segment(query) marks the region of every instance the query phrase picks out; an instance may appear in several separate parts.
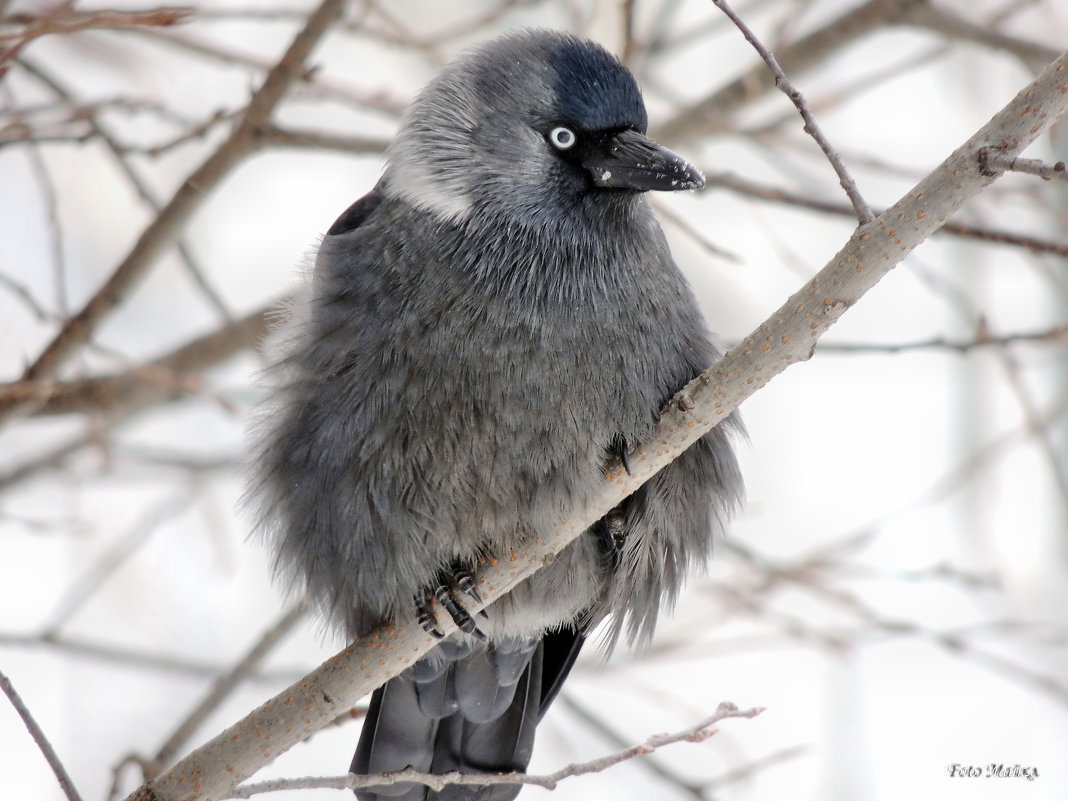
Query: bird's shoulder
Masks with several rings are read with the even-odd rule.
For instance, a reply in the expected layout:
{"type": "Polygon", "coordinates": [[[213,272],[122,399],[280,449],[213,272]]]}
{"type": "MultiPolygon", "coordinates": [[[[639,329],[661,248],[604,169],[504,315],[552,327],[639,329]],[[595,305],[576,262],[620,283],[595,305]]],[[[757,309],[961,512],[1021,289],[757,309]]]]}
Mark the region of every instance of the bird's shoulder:
{"type": "Polygon", "coordinates": [[[336,236],[352,232],[364,224],[381,204],[384,199],[384,194],[377,185],[375,188],[354,202],[336,219],[327,232],[327,236],[336,236]]]}

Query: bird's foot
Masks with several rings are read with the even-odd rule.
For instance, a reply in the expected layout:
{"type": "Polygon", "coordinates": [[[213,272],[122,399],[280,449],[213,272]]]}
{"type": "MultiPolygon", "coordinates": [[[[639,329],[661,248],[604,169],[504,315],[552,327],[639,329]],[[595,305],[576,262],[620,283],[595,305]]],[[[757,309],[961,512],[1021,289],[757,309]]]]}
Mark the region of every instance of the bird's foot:
{"type": "Polygon", "coordinates": [[[445,634],[437,627],[437,617],[432,607],[435,600],[449,615],[460,630],[482,641],[487,641],[486,635],[479,629],[475,621],[458,599],[459,594],[465,594],[478,603],[483,602],[469,570],[465,565],[458,563],[441,573],[437,582],[430,585],[414,599],[418,622],[422,629],[437,639],[445,638],[445,634]]]}

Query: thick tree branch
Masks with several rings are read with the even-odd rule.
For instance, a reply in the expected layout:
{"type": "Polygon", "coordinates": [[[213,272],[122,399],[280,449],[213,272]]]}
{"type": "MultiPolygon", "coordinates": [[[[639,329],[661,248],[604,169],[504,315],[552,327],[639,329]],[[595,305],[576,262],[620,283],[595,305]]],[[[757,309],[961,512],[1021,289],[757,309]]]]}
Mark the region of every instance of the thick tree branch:
{"type": "MultiPolygon", "coordinates": [[[[838,254],[745,341],[680,391],[665,408],[653,437],[630,457],[631,474],[619,467],[611,471],[600,491],[526,552],[495,561],[479,572],[481,593],[489,604],[551,560],[563,547],[669,463],[787,366],[810,358],[819,337],[851,306],[954,213],[962,203],[997,179],[980,168],[978,152],[991,146],[1014,158],[1068,107],[1068,54],[1062,54],[993,118],[891,208],[856,231],[838,254]]],[[[129,801],[188,801],[218,798],[297,742],[355,704],[358,699],[421,657],[437,642],[413,624],[388,627],[349,646],[183,760],[171,770],[131,794],[129,801]]],[[[455,630],[448,620],[442,621],[446,631],[455,630]]]]}

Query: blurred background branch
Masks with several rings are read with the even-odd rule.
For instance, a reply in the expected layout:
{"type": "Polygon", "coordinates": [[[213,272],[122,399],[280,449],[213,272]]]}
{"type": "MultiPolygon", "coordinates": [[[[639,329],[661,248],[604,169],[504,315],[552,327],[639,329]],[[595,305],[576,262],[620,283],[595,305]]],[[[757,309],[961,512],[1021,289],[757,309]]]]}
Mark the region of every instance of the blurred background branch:
{"type": "MultiPolygon", "coordinates": [[[[463,47],[512,27],[550,25],[597,38],[627,59],[647,95],[653,135],[707,168],[705,191],[659,203],[675,251],[723,339],[736,342],[833,254],[855,226],[854,210],[765,66],[709,0],[533,0],[289,2],[120,7],[0,0],[0,594],[0,661],[86,799],[117,797],[332,653],[336,645],[287,609],[270,583],[269,564],[234,511],[241,492],[242,441],[272,307],[289,295],[310,250],[334,217],[377,180],[382,153],[411,94],[463,47]]],[[[971,202],[841,321],[810,361],[747,402],[749,509],[647,653],[581,661],[564,700],[545,723],[531,772],[546,773],[706,716],[723,697],[770,707],[760,718],[691,749],[670,750],[555,789],[554,798],[754,798],[1009,797],[1017,786],[947,778],[949,763],[1027,762],[1041,770],[1027,797],[1060,800],[1068,790],[1061,752],[1068,737],[1068,438],[1065,334],[1068,326],[1068,197],[1058,164],[1068,159],[1068,135],[1060,122],[1009,169],[1020,169],[971,202]]],[[[1064,46],[1068,9],[1058,0],[735,0],[732,4],[795,84],[876,214],[998,110],[1064,46]]],[[[17,768],[0,776],[3,797],[63,798],[42,756],[11,711],[0,713],[0,747],[17,768]]],[[[272,766],[271,777],[338,774],[349,760],[356,727],[328,728],[272,766]]]]}

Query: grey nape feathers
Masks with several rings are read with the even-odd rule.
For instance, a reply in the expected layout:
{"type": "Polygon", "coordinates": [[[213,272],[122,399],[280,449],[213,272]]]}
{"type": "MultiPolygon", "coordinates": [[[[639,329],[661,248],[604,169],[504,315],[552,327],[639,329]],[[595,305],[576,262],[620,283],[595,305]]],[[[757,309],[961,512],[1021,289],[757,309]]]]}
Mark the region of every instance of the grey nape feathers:
{"type": "MultiPolygon", "coordinates": [[[[622,63],[593,42],[550,31],[526,31],[496,39],[458,58],[424,89],[408,110],[377,186],[338,217],[321,244],[308,290],[280,337],[281,356],[271,372],[272,394],[261,413],[251,495],[262,534],[276,554],[278,571],[347,637],[358,637],[391,620],[418,621],[435,634],[437,617],[450,613],[462,628],[423,660],[375,692],[352,767],[357,774],[398,770],[492,772],[526,769],[536,727],[592,628],[607,619],[607,640],[649,638],[661,606],[673,604],[688,570],[706,562],[716,531],[740,501],[741,481],[729,441],[739,422],[725,421],[574,542],[552,563],[472,620],[455,600],[476,591],[480,564],[548,531],[602,481],[606,460],[644,442],[664,401],[718,357],[691,291],[674,263],[644,191],[697,188],[704,180],[691,165],[645,136],[647,118],[639,88],[622,63]]],[[[438,794],[412,783],[358,791],[360,799],[512,799],[517,786],[452,786],[438,794]]]]}

